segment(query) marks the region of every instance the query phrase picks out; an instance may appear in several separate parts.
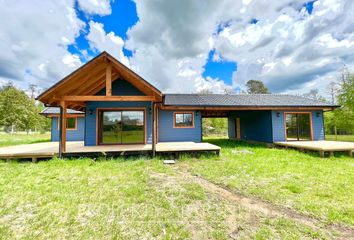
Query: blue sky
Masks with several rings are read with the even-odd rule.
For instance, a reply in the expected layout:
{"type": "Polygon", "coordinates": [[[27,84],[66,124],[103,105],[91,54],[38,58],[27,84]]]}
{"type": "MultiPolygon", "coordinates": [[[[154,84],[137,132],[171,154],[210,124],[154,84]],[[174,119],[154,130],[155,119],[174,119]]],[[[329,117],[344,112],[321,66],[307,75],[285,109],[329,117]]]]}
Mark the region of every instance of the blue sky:
{"type": "MultiPolygon", "coordinates": [[[[80,9],[78,3],[75,4],[75,10],[80,19],[84,21],[88,25],[89,21],[93,21],[103,23],[105,32],[113,32],[124,40],[128,40],[127,31],[135,25],[139,20],[136,9],[136,6],[134,2],[130,0],[119,0],[111,3],[111,11],[110,15],[104,16],[90,16],[80,9]]],[[[226,60],[222,58],[215,60],[213,55],[217,55],[215,49],[209,51],[207,60],[204,66],[202,76],[205,78],[209,77],[221,80],[227,85],[231,86],[233,82],[233,73],[237,72],[237,62],[226,60]]],[[[87,61],[79,51],[86,48],[91,56],[95,56],[98,53],[95,53],[90,50],[88,42],[86,38],[87,33],[89,30],[87,26],[77,39],[74,44],[68,46],[68,50],[73,54],[78,54],[83,62],[87,61]]],[[[313,10],[313,5],[315,1],[310,1],[308,2],[304,2],[303,7],[305,7],[308,13],[311,14],[313,10]]],[[[132,57],[133,52],[123,46],[123,52],[126,57],[132,57]]],[[[218,34],[226,27],[227,27],[231,24],[227,22],[221,26],[219,25],[216,31],[218,34]]],[[[250,21],[251,24],[256,24],[260,21],[253,17],[250,21]]],[[[234,89],[238,89],[236,86],[234,89]]]]}
{"type": "MultiPolygon", "coordinates": [[[[111,14],[106,16],[100,16],[96,15],[94,16],[90,16],[80,9],[78,3],[75,4],[75,10],[79,18],[87,24],[85,29],[81,32],[80,36],[76,39],[75,43],[68,46],[68,50],[72,53],[81,55],[79,49],[87,49],[93,57],[95,54],[90,50],[88,42],[86,38],[87,32],[89,31],[88,27],[88,23],[91,19],[96,22],[100,22],[104,24],[104,29],[107,33],[113,31],[116,35],[120,36],[124,40],[128,39],[126,34],[129,28],[136,24],[138,20],[138,17],[136,11],[136,6],[134,2],[130,0],[120,0],[112,3],[111,8],[111,14]]],[[[132,52],[124,48],[124,54],[129,57],[132,56],[132,52]]],[[[86,60],[81,56],[82,61],[86,60]]]]}
{"type": "MultiPolygon", "coordinates": [[[[96,54],[90,50],[88,42],[86,38],[87,32],[89,31],[88,26],[89,21],[99,22],[104,24],[104,30],[107,32],[113,32],[124,40],[127,40],[127,33],[128,29],[134,26],[139,20],[137,15],[135,2],[129,0],[120,0],[111,3],[111,14],[106,16],[89,16],[82,11],[77,2],[75,5],[75,10],[80,19],[84,21],[87,25],[85,29],[76,40],[74,44],[68,46],[68,50],[73,54],[78,54],[83,62],[87,61],[79,51],[86,48],[92,57],[98,54],[96,54]]],[[[228,85],[232,85],[232,76],[233,72],[237,71],[237,66],[236,62],[227,61],[222,59],[218,61],[212,60],[216,50],[213,49],[209,52],[206,64],[204,66],[204,71],[202,76],[206,78],[209,77],[222,80],[228,85]]],[[[123,48],[124,55],[127,57],[131,57],[133,53],[129,49],[123,48]]],[[[257,19],[252,19],[252,23],[256,23],[257,19]]],[[[217,31],[222,31],[220,27],[217,31]]]]}
{"type": "Polygon", "coordinates": [[[331,82],[336,81],[343,66],[354,70],[354,30],[352,22],[354,4],[353,0],[325,0],[317,1],[295,0],[244,0],[240,1],[228,0],[201,0],[152,0],[146,1],[134,0],[45,0],[21,0],[17,1],[3,0],[0,4],[0,21],[7,23],[0,26],[0,85],[10,81],[25,89],[31,84],[36,84],[42,89],[48,88],[101,52],[106,51],[164,92],[190,93],[206,90],[216,93],[245,91],[245,83],[252,78],[263,81],[272,93],[283,93],[300,94],[317,88],[323,96],[327,94],[327,87],[331,82]]]}

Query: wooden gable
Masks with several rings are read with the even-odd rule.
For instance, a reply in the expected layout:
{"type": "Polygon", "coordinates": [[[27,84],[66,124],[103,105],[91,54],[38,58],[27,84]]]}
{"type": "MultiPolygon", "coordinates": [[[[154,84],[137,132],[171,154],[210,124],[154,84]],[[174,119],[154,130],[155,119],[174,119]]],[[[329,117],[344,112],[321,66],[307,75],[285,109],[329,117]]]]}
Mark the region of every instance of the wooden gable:
{"type": "Polygon", "coordinates": [[[162,93],[157,89],[145,80],[106,52],[104,52],[99,55],[81,67],[47,90],[40,95],[37,99],[46,104],[52,106],[59,106],[62,101],[65,101],[70,108],[80,110],[84,107],[86,101],[147,101],[162,102],[162,93]],[[112,82],[116,81],[120,81],[123,79],[142,93],[136,96],[132,95],[112,95],[112,82]],[[102,92],[104,88],[106,95],[96,94],[102,92]]]}

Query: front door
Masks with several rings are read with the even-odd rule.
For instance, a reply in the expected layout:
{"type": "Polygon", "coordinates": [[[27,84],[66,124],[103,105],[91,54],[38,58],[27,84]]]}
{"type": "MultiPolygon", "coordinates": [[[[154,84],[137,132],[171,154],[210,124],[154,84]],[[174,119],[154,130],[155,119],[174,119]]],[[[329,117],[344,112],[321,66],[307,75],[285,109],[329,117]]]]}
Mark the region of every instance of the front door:
{"type": "Polygon", "coordinates": [[[286,122],[286,140],[289,141],[295,141],[310,140],[312,139],[311,135],[311,124],[310,113],[287,113],[285,114],[286,122]]]}
{"type": "Polygon", "coordinates": [[[103,110],[99,112],[99,144],[145,144],[145,116],[144,111],[140,110],[103,110]]]}

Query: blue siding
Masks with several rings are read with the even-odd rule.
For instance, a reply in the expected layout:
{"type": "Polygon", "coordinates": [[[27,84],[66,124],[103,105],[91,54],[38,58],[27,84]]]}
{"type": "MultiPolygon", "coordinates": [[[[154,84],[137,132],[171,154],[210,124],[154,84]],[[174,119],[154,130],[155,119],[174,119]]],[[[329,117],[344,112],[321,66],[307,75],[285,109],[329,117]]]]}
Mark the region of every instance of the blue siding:
{"type": "MultiPolygon", "coordinates": [[[[285,133],[284,116],[284,112],[292,112],[290,111],[272,111],[273,133],[273,140],[274,142],[281,141],[285,141],[285,133]],[[278,118],[277,113],[279,113],[279,117],[278,118]]],[[[312,120],[313,136],[313,140],[317,141],[318,140],[324,140],[325,136],[324,134],[323,117],[323,111],[321,110],[318,110],[314,111],[295,111],[298,112],[311,112],[312,114],[312,120]],[[319,116],[316,115],[318,114],[319,116]]]]}
{"type": "MultiPolygon", "coordinates": [[[[67,134],[66,135],[67,141],[84,141],[85,118],[83,117],[78,117],[77,120],[77,130],[67,130],[67,134]]],[[[51,121],[52,122],[51,127],[51,137],[52,141],[59,141],[58,117],[53,117],[51,121]]]]}
{"type": "MultiPolygon", "coordinates": [[[[112,82],[112,95],[115,96],[144,96],[145,94],[143,93],[130,83],[122,79],[119,79],[112,82]]],[[[105,95],[106,91],[106,88],[104,88],[95,95],[105,95]]]]}
{"type": "Polygon", "coordinates": [[[202,121],[201,114],[198,110],[194,112],[194,128],[174,128],[173,124],[174,119],[173,114],[176,111],[169,111],[159,110],[158,115],[158,128],[159,142],[178,142],[183,141],[202,142],[202,121]]]}
{"type": "Polygon", "coordinates": [[[142,108],[146,109],[146,116],[147,143],[152,143],[152,115],[150,111],[151,106],[151,102],[87,102],[86,110],[86,114],[85,145],[88,146],[96,146],[96,120],[97,108],[118,108],[124,110],[124,108],[142,108]],[[92,111],[91,116],[88,112],[92,111]]]}
{"type": "Polygon", "coordinates": [[[229,113],[228,124],[228,130],[229,138],[235,138],[235,119],[239,117],[240,121],[241,139],[246,140],[258,141],[263,142],[272,142],[272,124],[271,111],[233,111],[229,113]]]}

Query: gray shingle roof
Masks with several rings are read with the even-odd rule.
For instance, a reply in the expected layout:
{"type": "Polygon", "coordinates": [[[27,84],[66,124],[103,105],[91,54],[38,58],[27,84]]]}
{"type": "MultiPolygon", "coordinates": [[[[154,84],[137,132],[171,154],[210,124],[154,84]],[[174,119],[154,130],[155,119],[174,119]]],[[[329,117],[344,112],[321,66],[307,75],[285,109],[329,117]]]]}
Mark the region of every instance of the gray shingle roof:
{"type": "Polygon", "coordinates": [[[316,100],[311,99],[300,96],[291,95],[271,94],[239,94],[235,95],[217,94],[165,94],[164,101],[164,105],[179,106],[184,106],[227,107],[338,107],[338,106],[316,100]]]}
{"type": "MultiPolygon", "coordinates": [[[[58,107],[47,107],[41,111],[41,114],[45,115],[54,114],[60,114],[60,108],[58,107]]],[[[71,109],[67,109],[67,113],[70,114],[84,114],[84,112],[80,111],[73,110],[71,109]]]]}

